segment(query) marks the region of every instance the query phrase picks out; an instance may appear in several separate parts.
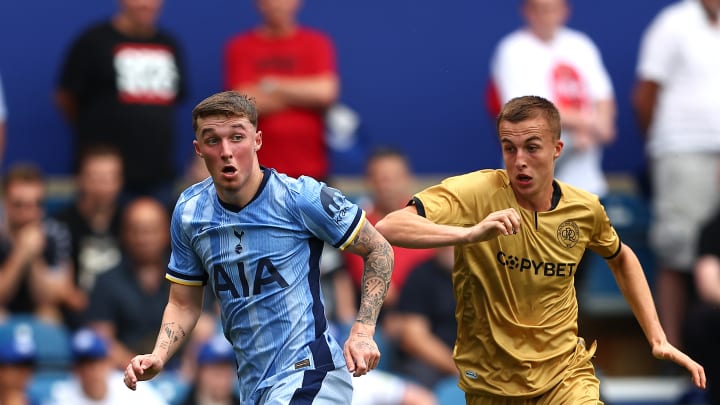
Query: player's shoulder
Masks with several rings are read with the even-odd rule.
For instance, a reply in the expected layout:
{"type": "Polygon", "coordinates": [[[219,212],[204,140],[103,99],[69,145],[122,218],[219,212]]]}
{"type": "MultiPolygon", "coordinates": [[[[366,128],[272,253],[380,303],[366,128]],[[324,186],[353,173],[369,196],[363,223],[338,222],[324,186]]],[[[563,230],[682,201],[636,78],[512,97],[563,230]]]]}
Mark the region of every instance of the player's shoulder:
{"type": "Polygon", "coordinates": [[[556,179],[555,182],[559,185],[562,194],[562,198],[567,201],[580,203],[587,206],[591,206],[594,204],[599,204],[599,197],[595,194],[583,189],[569,184],[556,179]]]}
{"type": "Polygon", "coordinates": [[[279,202],[278,209],[292,210],[299,205],[303,205],[309,201],[315,200],[325,185],[312,177],[306,176],[293,177],[270,168],[263,168],[266,178],[261,192],[264,194],[264,199],[268,201],[275,201],[279,202]]]}
{"type": "Polygon", "coordinates": [[[184,190],[182,192],[178,198],[176,204],[176,209],[190,205],[194,205],[199,201],[205,200],[213,196],[215,190],[213,182],[211,177],[209,177],[204,180],[189,186],[184,190]]]}
{"type": "Polygon", "coordinates": [[[450,177],[443,179],[443,184],[453,187],[459,187],[463,188],[469,185],[483,187],[502,187],[509,183],[507,173],[504,169],[482,169],[450,177]]]}
{"type": "Polygon", "coordinates": [[[297,203],[311,203],[321,197],[322,193],[329,193],[331,189],[333,194],[340,191],[327,184],[309,176],[299,176],[298,178],[294,178],[280,175],[278,179],[284,181],[289,192],[288,197],[295,201],[297,203]]]}

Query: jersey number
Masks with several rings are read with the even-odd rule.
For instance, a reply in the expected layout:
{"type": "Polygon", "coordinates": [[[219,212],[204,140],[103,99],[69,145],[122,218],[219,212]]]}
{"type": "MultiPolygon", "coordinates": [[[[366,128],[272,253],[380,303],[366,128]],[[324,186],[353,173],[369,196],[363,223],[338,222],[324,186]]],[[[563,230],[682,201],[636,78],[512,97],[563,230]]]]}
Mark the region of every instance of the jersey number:
{"type": "MultiPolygon", "coordinates": [[[[258,261],[253,280],[252,293],[250,291],[250,287],[246,273],[244,263],[240,262],[236,264],[239,273],[243,297],[249,297],[250,295],[257,295],[261,293],[262,285],[273,283],[277,283],[281,288],[285,288],[289,285],[268,258],[263,258],[258,261]],[[269,276],[263,278],[263,274],[266,269],[269,276]]],[[[240,295],[228,274],[223,267],[219,265],[215,265],[213,270],[214,272],[214,286],[216,293],[223,291],[229,291],[234,298],[239,298],[240,295]]]]}

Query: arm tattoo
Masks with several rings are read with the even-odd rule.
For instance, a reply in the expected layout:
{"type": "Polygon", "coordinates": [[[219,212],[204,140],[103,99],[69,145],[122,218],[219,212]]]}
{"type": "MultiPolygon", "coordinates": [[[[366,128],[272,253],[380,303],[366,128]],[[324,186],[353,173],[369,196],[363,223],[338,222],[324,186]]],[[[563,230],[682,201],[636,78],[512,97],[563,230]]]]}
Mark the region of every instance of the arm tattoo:
{"type": "Polygon", "coordinates": [[[363,323],[374,325],[376,321],[389,287],[394,261],[393,251],[391,246],[369,223],[365,223],[353,243],[353,251],[361,255],[365,261],[361,284],[361,299],[360,306],[357,316],[357,321],[363,323]]]}
{"type": "Polygon", "coordinates": [[[167,323],[162,325],[161,332],[158,344],[160,348],[166,350],[168,354],[170,354],[174,344],[178,342],[178,346],[182,344],[186,335],[185,331],[181,326],[174,323],[167,323]]]}

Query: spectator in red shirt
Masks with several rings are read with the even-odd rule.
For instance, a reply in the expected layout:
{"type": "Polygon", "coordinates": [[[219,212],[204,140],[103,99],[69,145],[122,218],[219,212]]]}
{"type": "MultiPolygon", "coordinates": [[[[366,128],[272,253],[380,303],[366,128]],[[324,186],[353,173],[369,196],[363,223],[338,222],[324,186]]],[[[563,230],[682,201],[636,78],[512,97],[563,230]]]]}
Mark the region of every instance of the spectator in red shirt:
{"type": "Polygon", "coordinates": [[[225,49],[225,86],[230,90],[236,90],[254,97],[259,115],[258,128],[263,134],[263,149],[258,153],[261,164],[294,177],[307,175],[320,179],[328,179],[328,155],[325,140],[325,112],[338,99],[339,83],[336,67],[335,52],[331,39],[323,32],[298,25],[297,15],[301,5],[301,0],[256,0],[257,9],[262,19],[260,26],[231,38],[225,49]]]}

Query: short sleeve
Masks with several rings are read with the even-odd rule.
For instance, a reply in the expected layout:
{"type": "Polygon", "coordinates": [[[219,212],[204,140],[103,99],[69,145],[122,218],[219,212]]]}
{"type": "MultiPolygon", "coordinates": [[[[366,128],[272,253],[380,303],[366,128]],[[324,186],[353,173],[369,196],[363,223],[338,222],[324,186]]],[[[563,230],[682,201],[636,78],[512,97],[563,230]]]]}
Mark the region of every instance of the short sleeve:
{"type": "Polygon", "coordinates": [[[343,250],[353,241],[365,221],[365,213],[359,206],[352,202],[339,190],[317,181],[309,177],[302,176],[299,180],[301,187],[296,200],[302,222],[313,235],[337,248],[343,250]]]}
{"type": "Polygon", "coordinates": [[[607,100],[613,98],[614,92],[611,78],[604,65],[600,51],[596,45],[591,39],[586,37],[587,41],[588,51],[589,56],[587,61],[585,61],[588,65],[590,80],[587,81],[589,86],[590,94],[593,100],[607,100]]]}
{"type": "Polygon", "coordinates": [[[59,74],[59,87],[75,94],[84,94],[86,90],[87,77],[90,76],[90,56],[93,45],[90,39],[91,34],[88,31],[76,39],[70,46],[67,52],[59,74]]]}
{"type": "Polygon", "coordinates": [[[642,79],[663,83],[670,74],[676,54],[678,36],[675,29],[684,29],[684,27],[675,27],[671,20],[666,12],[662,12],[650,25],[644,33],[641,42],[638,60],[637,73],[638,77],[642,79]]]}
{"type": "Polygon", "coordinates": [[[337,69],[337,66],[335,50],[332,42],[328,36],[322,33],[317,32],[314,38],[312,52],[313,56],[312,60],[314,65],[315,72],[320,74],[329,73],[336,73],[337,69]]]}
{"type": "Polygon", "coordinates": [[[230,40],[225,47],[224,52],[224,85],[227,90],[233,89],[244,83],[255,82],[259,79],[252,64],[254,59],[246,56],[254,51],[255,47],[251,42],[249,36],[244,34],[235,37],[230,40]]]}
{"type": "Polygon", "coordinates": [[[612,259],[619,253],[621,246],[621,241],[616,231],[612,225],[608,216],[603,206],[596,200],[592,206],[594,217],[596,221],[588,248],[606,259],[612,259]]]}
{"type": "MultiPolygon", "coordinates": [[[[463,188],[462,181],[460,178],[451,178],[445,180],[439,184],[431,186],[416,194],[413,198],[412,203],[416,205],[418,213],[434,223],[458,226],[471,226],[477,222],[476,218],[484,216],[481,207],[474,205],[474,197],[463,193],[472,193],[475,188],[463,188]]],[[[479,184],[477,188],[483,188],[479,184]]]]}
{"type": "Polygon", "coordinates": [[[171,251],[170,260],[166,277],[170,281],[185,285],[201,286],[207,284],[208,277],[200,260],[192,247],[190,238],[185,229],[182,222],[182,213],[183,205],[178,205],[175,209],[172,216],[170,233],[171,239],[171,251]]]}

